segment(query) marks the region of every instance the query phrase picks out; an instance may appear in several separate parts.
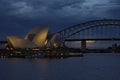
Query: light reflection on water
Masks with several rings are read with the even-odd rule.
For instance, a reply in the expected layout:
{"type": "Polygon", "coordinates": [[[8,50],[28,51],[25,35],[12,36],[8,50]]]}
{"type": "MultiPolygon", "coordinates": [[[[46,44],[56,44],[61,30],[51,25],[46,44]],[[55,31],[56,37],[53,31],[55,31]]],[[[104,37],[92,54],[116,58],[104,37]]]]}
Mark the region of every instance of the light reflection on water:
{"type": "Polygon", "coordinates": [[[0,62],[0,80],[120,80],[120,75],[119,77],[120,71],[120,54],[105,54],[101,53],[103,54],[85,54],[84,57],[74,57],[62,59],[47,59],[49,58],[43,59],[16,59],[18,58],[10,59],[1,59],[0,62]]]}

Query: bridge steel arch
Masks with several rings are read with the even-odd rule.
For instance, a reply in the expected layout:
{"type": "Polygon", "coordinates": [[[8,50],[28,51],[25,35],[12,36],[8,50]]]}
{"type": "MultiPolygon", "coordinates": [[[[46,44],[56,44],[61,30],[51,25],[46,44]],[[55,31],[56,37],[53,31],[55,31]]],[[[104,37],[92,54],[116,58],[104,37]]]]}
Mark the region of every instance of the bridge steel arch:
{"type": "Polygon", "coordinates": [[[118,19],[102,19],[100,20],[95,20],[83,23],[75,25],[71,27],[69,27],[65,29],[58,32],[57,33],[59,36],[62,42],[65,42],[63,41],[71,36],[76,34],[77,33],[91,28],[101,26],[120,26],[120,20],[118,19]]]}

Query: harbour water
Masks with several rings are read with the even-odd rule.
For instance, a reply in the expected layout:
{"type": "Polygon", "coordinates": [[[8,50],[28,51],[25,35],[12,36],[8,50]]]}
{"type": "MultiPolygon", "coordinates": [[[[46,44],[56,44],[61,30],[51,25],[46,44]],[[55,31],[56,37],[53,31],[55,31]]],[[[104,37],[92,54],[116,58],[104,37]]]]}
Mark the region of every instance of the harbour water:
{"type": "Polygon", "coordinates": [[[102,53],[87,53],[86,55],[85,53],[83,57],[76,57],[62,58],[56,59],[58,58],[50,59],[46,58],[32,59],[28,59],[12,58],[0,59],[0,80],[120,80],[120,54],[114,53],[116,54],[110,53],[106,54],[102,53]]]}

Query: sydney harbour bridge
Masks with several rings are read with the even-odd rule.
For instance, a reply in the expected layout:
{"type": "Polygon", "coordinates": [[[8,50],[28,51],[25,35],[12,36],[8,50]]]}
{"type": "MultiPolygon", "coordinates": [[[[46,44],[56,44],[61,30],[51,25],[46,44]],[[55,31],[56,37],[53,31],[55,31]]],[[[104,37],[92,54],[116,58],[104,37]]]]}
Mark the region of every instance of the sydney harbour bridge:
{"type": "Polygon", "coordinates": [[[83,23],[72,26],[65,29],[61,31],[57,32],[57,33],[59,36],[61,40],[61,44],[64,44],[66,42],[70,42],[81,41],[81,49],[84,49],[82,50],[86,49],[87,45],[86,44],[87,41],[120,41],[120,20],[118,19],[104,19],[100,20],[96,20],[90,21],[83,23]]]}

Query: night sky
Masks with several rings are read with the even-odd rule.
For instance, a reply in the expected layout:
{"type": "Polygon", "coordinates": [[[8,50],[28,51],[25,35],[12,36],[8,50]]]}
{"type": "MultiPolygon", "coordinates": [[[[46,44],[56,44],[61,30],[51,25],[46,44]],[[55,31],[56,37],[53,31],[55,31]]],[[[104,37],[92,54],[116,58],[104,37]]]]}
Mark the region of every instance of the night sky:
{"type": "Polygon", "coordinates": [[[107,18],[116,18],[120,19],[120,0],[0,0],[0,39],[2,40],[6,39],[6,36],[10,36],[11,35],[23,37],[28,31],[34,27],[39,26],[47,26],[49,27],[51,32],[55,32],[63,29],[70,26],[87,21],[91,20],[107,18]]]}

